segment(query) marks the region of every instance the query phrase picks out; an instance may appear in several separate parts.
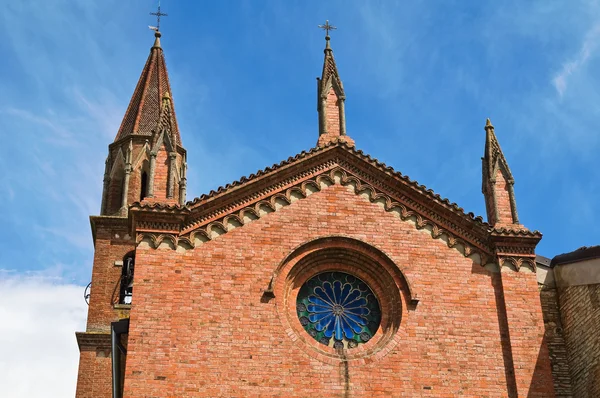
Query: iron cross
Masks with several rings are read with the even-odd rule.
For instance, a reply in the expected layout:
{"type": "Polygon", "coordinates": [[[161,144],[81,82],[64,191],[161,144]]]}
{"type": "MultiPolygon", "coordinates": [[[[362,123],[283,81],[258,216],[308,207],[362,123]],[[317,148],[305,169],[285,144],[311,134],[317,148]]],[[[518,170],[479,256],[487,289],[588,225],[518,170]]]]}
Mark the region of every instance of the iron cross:
{"type": "Polygon", "coordinates": [[[329,31],[332,30],[336,30],[337,28],[336,26],[330,25],[328,20],[325,21],[327,22],[323,25],[318,25],[318,27],[325,30],[326,32],[326,36],[329,36],[329,31]]]}
{"type": "Polygon", "coordinates": [[[150,15],[153,15],[157,17],[157,23],[156,30],[159,31],[160,31],[160,22],[161,16],[168,16],[168,14],[164,13],[161,12],[160,1],[158,3],[158,8],[157,12],[151,12],[150,15]]]}

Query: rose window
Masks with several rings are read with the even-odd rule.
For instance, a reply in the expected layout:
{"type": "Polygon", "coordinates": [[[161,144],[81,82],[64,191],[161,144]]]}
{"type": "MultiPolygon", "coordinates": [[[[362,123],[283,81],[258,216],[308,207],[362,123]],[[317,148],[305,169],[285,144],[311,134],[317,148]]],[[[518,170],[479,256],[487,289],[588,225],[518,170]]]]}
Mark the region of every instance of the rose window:
{"type": "Polygon", "coordinates": [[[336,348],[353,348],[368,341],[373,337],[379,326],[381,318],[379,303],[373,292],[365,282],[349,274],[341,272],[326,272],[317,275],[307,281],[300,289],[297,299],[297,311],[300,322],[306,331],[316,340],[322,344],[336,348]]]}

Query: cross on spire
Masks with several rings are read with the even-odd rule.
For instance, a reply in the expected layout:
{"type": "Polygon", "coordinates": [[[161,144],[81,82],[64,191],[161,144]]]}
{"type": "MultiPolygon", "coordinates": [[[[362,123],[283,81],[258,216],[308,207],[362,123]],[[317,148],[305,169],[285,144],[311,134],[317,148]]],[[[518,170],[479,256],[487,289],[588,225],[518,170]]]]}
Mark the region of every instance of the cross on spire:
{"type": "Polygon", "coordinates": [[[168,14],[164,13],[161,12],[160,1],[160,0],[158,2],[158,7],[157,12],[152,12],[149,14],[157,17],[157,20],[156,31],[160,31],[160,22],[161,16],[168,16],[168,14]]]}
{"type": "Polygon", "coordinates": [[[323,25],[318,25],[318,27],[325,30],[326,32],[326,39],[330,38],[329,37],[329,31],[332,30],[336,30],[337,28],[336,26],[330,25],[328,20],[325,21],[327,22],[323,25]]]}

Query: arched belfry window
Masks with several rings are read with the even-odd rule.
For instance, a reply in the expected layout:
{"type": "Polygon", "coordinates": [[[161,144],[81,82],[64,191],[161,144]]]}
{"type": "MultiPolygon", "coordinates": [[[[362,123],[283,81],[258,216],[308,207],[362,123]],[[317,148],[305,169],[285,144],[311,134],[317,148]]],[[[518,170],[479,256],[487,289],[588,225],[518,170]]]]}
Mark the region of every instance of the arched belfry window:
{"type": "Polygon", "coordinates": [[[141,175],[140,190],[140,202],[144,200],[144,199],[147,195],[148,185],[148,176],[146,171],[142,171],[141,175]]]}
{"type": "Polygon", "coordinates": [[[123,260],[122,273],[121,278],[120,285],[119,304],[131,304],[132,293],[133,289],[134,270],[135,264],[135,252],[130,252],[125,256],[123,260]]]}
{"type": "Polygon", "coordinates": [[[370,287],[360,279],[350,274],[342,272],[324,272],[313,277],[304,283],[297,296],[296,308],[300,322],[307,333],[320,343],[337,349],[342,348],[350,349],[368,341],[374,336],[380,324],[381,318],[381,312],[379,302],[370,287]]]}

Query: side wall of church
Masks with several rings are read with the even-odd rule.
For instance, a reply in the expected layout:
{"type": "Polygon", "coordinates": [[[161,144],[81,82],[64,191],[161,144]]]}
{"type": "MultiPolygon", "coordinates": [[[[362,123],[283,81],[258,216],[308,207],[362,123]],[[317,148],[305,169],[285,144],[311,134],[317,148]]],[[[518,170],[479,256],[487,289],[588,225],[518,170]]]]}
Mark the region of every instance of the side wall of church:
{"type": "Polygon", "coordinates": [[[565,398],[573,396],[571,380],[569,370],[564,331],[558,304],[558,293],[555,286],[540,285],[540,300],[544,319],[545,335],[549,351],[549,355],[551,363],[553,379],[556,396],[565,398]]]}
{"type": "Polygon", "coordinates": [[[559,289],[559,296],[560,310],[564,327],[565,338],[568,354],[574,397],[600,397],[600,285],[600,284],[585,285],[571,286],[559,289]]]}
{"type": "MultiPolygon", "coordinates": [[[[511,362],[513,350],[520,366],[529,369],[549,367],[548,359],[538,354],[541,347],[526,348],[518,345],[537,342],[520,335],[512,346],[506,328],[508,323],[503,298],[501,274],[483,267],[456,248],[449,248],[444,239],[434,239],[427,229],[417,229],[413,222],[404,221],[363,196],[354,193],[353,188],[336,184],[191,249],[171,248],[166,240],[157,250],[145,242],[138,245],[125,386],[125,397],[170,396],[312,396],[327,391],[330,396],[492,396],[505,395],[516,382],[511,362]],[[289,309],[278,295],[271,299],[264,295],[275,270],[294,249],[311,240],[332,235],[345,235],[381,249],[400,269],[420,303],[410,310],[403,301],[398,329],[392,340],[375,354],[352,360],[318,353],[318,345],[302,328],[293,310],[289,318],[295,325],[286,329],[285,318],[289,309]]],[[[522,314],[529,305],[534,308],[526,322],[536,324],[537,302],[514,304],[522,314]]],[[[552,384],[543,388],[534,380],[528,382],[537,387],[537,396],[552,396],[552,384]]],[[[515,292],[528,284],[520,282],[536,276],[530,272],[522,276],[515,292]]],[[[527,391],[520,390],[519,395],[528,396],[527,391]]]]}

